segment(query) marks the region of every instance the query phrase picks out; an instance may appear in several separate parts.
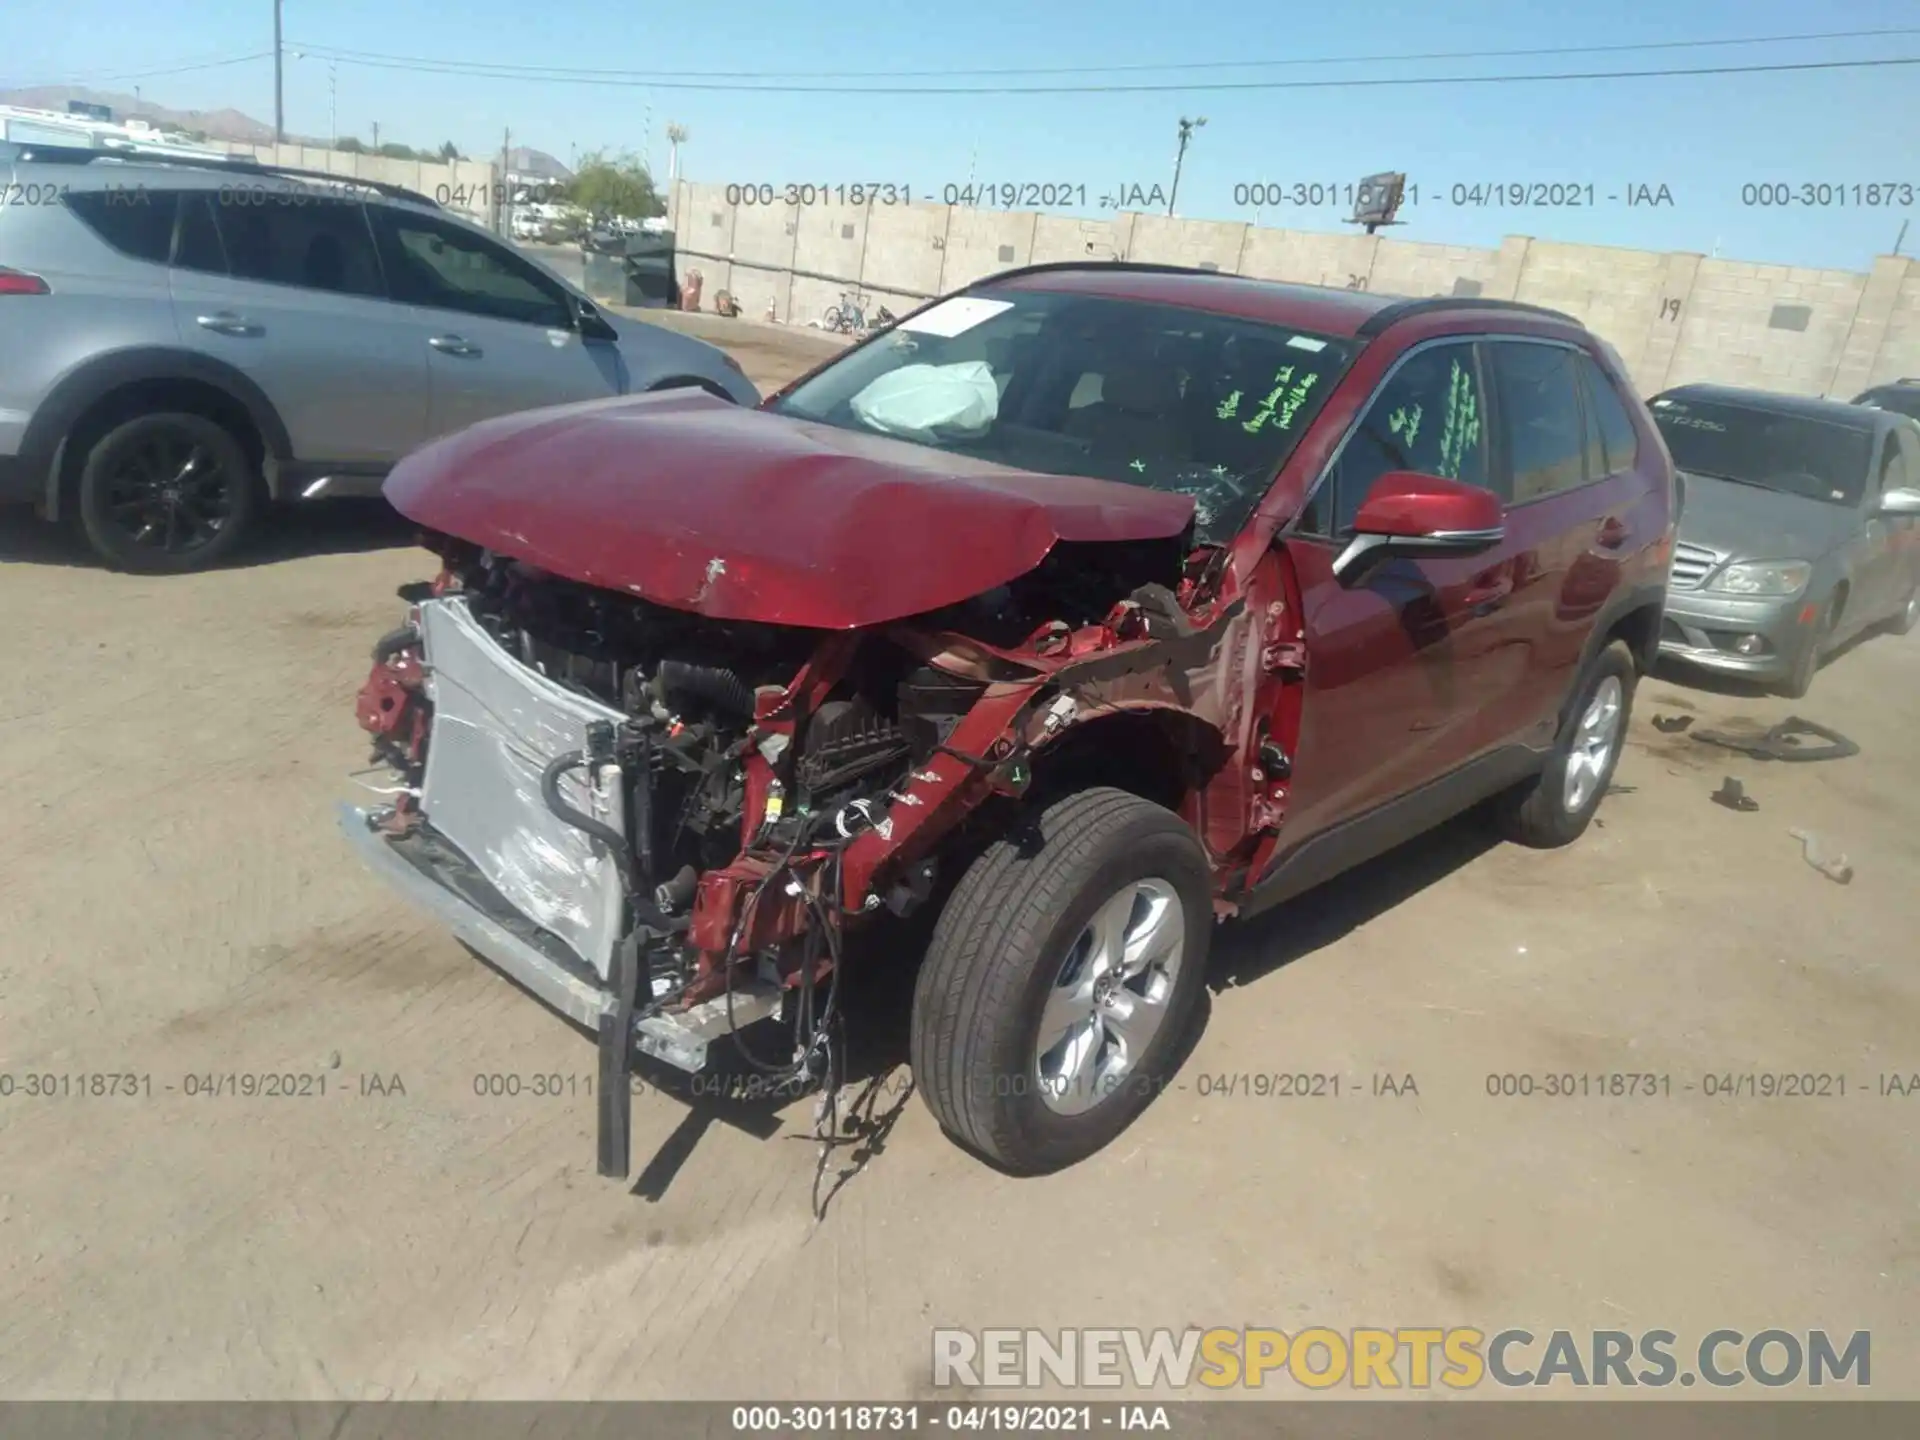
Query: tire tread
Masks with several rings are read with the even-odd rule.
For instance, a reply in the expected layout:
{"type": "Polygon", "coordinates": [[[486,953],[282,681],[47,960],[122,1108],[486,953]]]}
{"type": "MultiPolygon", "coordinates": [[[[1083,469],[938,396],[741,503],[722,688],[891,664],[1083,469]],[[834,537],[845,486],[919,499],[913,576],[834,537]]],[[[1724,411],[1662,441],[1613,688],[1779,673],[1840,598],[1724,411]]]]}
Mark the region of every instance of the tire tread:
{"type": "MultiPolygon", "coordinates": [[[[1115,833],[1132,822],[1192,834],[1177,815],[1130,793],[1101,786],[1069,795],[1036,816],[1041,844],[1024,854],[1019,837],[995,840],[961,878],[943,912],[916,984],[910,1061],[936,1119],[962,1142],[1005,1166],[1020,1163],[1019,1141],[1005,1109],[967,1079],[987,1058],[989,1018],[1018,1007],[1034,956],[1115,833]]],[[[1186,963],[1202,964],[1203,956],[1189,956],[1186,963]]]]}

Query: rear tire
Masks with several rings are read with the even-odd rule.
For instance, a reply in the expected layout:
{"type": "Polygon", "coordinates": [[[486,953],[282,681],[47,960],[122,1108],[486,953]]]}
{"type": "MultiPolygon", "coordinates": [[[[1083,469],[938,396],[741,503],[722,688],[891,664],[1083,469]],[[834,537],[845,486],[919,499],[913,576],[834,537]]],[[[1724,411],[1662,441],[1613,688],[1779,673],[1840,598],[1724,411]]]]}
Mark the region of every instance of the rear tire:
{"type": "Polygon", "coordinates": [[[1212,928],[1212,880],[1204,853],[1189,827],[1173,812],[1117,789],[1094,788],[1059,799],[1034,818],[1038,830],[996,841],[968,868],[944,909],[916,983],[910,1037],[912,1071],[930,1109],[949,1136],[1012,1173],[1034,1175],[1064,1168],[1099,1151],[1131,1124],[1170,1078],[1199,1001],[1212,928]]]}
{"type": "Polygon", "coordinates": [[[1541,772],[1504,793],[1495,803],[1495,821],[1505,838],[1533,848],[1554,848],[1574,842],[1588,827],[1612,780],[1626,734],[1638,672],[1626,642],[1612,641],[1595,657],[1577,684],[1550,757],[1541,772]]]}
{"type": "Polygon", "coordinates": [[[78,477],[75,512],[80,531],[93,551],[112,568],[136,573],[175,574],[202,570],[223,560],[245,541],[265,509],[261,482],[243,446],[226,428],[204,416],[187,412],[153,412],[122,421],[98,437],[86,451],[78,477]]]}

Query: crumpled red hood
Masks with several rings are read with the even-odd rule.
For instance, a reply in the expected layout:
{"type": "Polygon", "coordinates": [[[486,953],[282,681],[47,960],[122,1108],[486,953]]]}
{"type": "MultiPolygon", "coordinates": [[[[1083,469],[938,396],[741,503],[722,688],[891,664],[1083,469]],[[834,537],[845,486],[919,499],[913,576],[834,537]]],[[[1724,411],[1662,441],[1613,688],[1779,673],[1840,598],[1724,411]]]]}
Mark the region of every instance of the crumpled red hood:
{"type": "Polygon", "coordinates": [[[1104,480],[1029,473],[898,441],[737,407],[701,391],[678,391],[534,411],[488,421],[422,448],[395,467],[383,490],[399,512],[419,524],[575,580],[718,618],[842,630],[879,624],[967,599],[1034,569],[1058,541],[1122,541],[1177,537],[1192,519],[1193,499],[1104,480]]]}

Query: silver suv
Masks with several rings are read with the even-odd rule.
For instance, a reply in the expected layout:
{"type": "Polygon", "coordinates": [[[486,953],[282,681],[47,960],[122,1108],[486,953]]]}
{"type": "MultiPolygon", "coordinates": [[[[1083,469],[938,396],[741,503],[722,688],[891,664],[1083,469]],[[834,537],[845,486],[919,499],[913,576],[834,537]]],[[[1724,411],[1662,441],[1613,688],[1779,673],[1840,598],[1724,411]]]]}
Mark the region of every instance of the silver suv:
{"type": "Polygon", "coordinates": [[[507,412],[655,389],[694,385],[741,404],[758,404],[758,391],[725,352],[690,337],[611,315],[497,238],[409,190],[245,163],[0,143],[0,502],[32,502],[46,518],[71,521],[109,565],[154,573],[198,570],[233,552],[272,502],[377,492],[389,467],[423,442],[507,412]]]}

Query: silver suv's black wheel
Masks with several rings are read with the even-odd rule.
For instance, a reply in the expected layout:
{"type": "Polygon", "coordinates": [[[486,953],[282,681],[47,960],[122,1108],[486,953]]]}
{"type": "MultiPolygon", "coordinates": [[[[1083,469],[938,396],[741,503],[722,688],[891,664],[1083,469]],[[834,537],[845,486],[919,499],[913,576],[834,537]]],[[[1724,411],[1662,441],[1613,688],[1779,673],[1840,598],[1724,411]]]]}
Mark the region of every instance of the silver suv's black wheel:
{"type": "Polygon", "coordinates": [[[931,1109],[947,1133],[1010,1171],[1035,1174],[1068,1166],[1102,1148],[1132,1122],[1169,1078],[1199,998],[1212,928],[1211,880],[1204,854],[1187,825],[1170,811],[1125,792],[1101,787],[1065,797],[1037,816],[1038,836],[1012,836],[991,846],[966,872],[940,917],[916,986],[911,1031],[913,1073],[931,1109]]]}
{"type": "Polygon", "coordinates": [[[262,497],[250,460],[236,439],[218,423],[196,414],[164,412],[135,416],[101,434],[85,454],[75,499],[79,525],[93,551],[114,568],[147,573],[182,573],[215,564],[240,544],[260,513],[262,497]]]}

